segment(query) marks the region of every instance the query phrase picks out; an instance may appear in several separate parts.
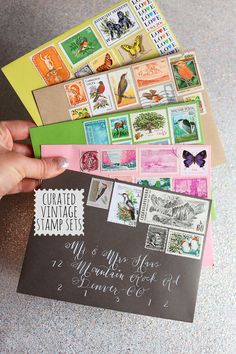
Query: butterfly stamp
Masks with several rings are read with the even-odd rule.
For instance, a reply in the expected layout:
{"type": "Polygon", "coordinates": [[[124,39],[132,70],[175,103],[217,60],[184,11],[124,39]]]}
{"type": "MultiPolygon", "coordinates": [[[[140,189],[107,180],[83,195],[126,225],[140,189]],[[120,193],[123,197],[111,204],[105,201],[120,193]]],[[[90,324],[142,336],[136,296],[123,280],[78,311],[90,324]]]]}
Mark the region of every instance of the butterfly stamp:
{"type": "Polygon", "coordinates": [[[200,125],[200,114],[196,103],[191,103],[186,105],[175,105],[167,108],[168,113],[171,124],[171,129],[172,133],[173,143],[202,143],[202,135],[200,125]]]}
{"type": "Polygon", "coordinates": [[[145,243],[145,248],[151,250],[155,251],[164,252],[166,247],[167,240],[168,234],[168,229],[166,228],[161,228],[156,226],[150,225],[149,225],[145,243]]]}
{"type": "Polygon", "coordinates": [[[169,135],[168,123],[166,111],[165,109],[160,109],[156,110],[151,110],[153,111],[131,113],[130,115],[132,134],[134,142],[148,142],[159,139],[167,138],[169,135]]]}
{"type": "Polygon", "coordinates": [[[80,78],[85,76],[89,76],[89,75],[93,74],[93,72],[90,66],[88,65],[90,64],[85,64],[85,65],[81,67],[74,72],[74,75],[76,78],[80,78]]]}
{"type": "Polygon", "coordinates": [[[166,253],[172,255],[186,257],[200,260],[201,258],[203,246],[203,236],[196,235],[183,232],[176,231],[174,230],[170,230],[169,233],[166,249],[166,253]]]}
{"type": "Polygon", "coordinates": [[[104,209],[108,209],[111,197],[113,185],[113,182],[97,178],[92,178],[88,195],[87,201],[87,205],[90,206],[99,208],[104,209]]]}
{"type": "Polygon", "coordinates": [[[199,107],[199,108],[201,115],[203,115],[207,113],[206,108],[204,101],[203,96],[201,92],[197,92],[199,93],[192,94],[184,96],[183,95],[183,100],[186,102],[192,101],[196,101],[198,103],[199,107]]]}
{"type": "Polygon", "coordinates": [[[136,170],[137,166],[136,150],[134,149],[126,149],[128,150],[122,149],[116,149],[118,150],[112,149],[114,150],[102,150],[101,153],[101,170],[102,172],[111,171],[127,171],[136,170]]]}
{"type": "Polygon", "coordinates": [[[203,150],[200,146],[192,147],[189,150],[186,145],[186,149],[181,149],[181,174],[184,175],[195,175],[207,176],[208,172],[208,150],[206,146],[203,150]]]}
{"type": "Polygon", "coordinates": [[[174,88],[173,84],[169,82],[170,83],[161,84],[148,89],[140,90],[139,93],[140,102],[143,108],[144,107],[151,107],[164,104],[172,103],[176,102],[176,97],[174,88]]]}
{"type": "Polygon", "coordinates": [[[101,44],[90,26],[80,31],[72,35],[59,43],[60,48],[66,57],[72,67],[76,66],[80,62],[98,52],[103,49],[101,44]]]}
{"type": "Polygon", "coordinates": [[[138,87],[140,89],[151,86],[163,83],[171,80],[167,59],[165,58],[157,58],[157,59],[150,61],[146,63],[140,63],[133,66],[132,67],[135,79],[136,84],[138,87]]]}
{"type": "Polygon", "coordinates": [[[115,43],[130,35],[140,29],[141,27],[135,16],[132,11],[130,6],[128,3],[124,3],[108,12],[102,16],[97,18],[93,23],[107,46],[110,47],[115,43]]]}
{"type": "Polygon", "coordinates": [[[139,212],[143,188],[131,185],[123,184],[119,182],[115,182],[109,210],[108,217],[107,221],[133,227],[137,227],[136,226],[138,219],[139,212]]]}
{"type": "Polygon", "coordinates": [[[101,74],[101,75],[85,78],[84,81],[85,86],[91,109],[92,113],[92,115],[97,115],[109,112],[114,110],[115,109],[112,95],[107,75],[105,74],[101,74]]]}
{"type": "Polygon", "coordinates": [[[209,196],[208,189],[208,185],[207,178],[201,177],[203,178],[174,178],[172,182],[174,192],[182,194],[189,195],[201,198],[208,198],[209,196]]]}
{"type": "Polygon", "coordinates": [[[93,172],[98,171],[100,170],[99,155],[98,151],[96,150],[81,150],[80,153],[80,171],[83,172],[93,172]]]}
{"type": "Polygon", "coordinates": [[[87,145],[88,144],[110,144],[109,134],[108,131],[107,122],[105,119],[95,120],[94,120],[86,122],[86,121],[83,123],[85,136],[87,145]]]}
{"type": "Polygon", "coordinates": [[[73,83],[69,83],[65,85],[64,86],[64,87],[70,106],[76,106],[80,104],[88,102],[87,101],[87,99],[86,94],[84,89],[82,80],[79,80],[75,81],[71,82],[73,83]]]}
{"type": "Polygon", "coordinates": [[[142,203],[140,212],[139,221],[141,222],[158,226],[169,227],[178,230],[204,235],[206,230],[210,208],[210,200],[206,199],[196,199],[192,197],[183,195],[177,195],[173,193],[145,188],[144,190],[142,203]]]}
{"type": "Polygon", "coordinates": [[[131,138],[131,133],[128,115],[123,115],[121,116],[117,116],[113,118],[109,118],[109,126],[111,134],[112,141],[118,141],[121,139],[126,139],[131,138]]]}
{"type": "Polygon", "coordinates": [[[140,172],[144,175],[149,175],[162,174],[166,175],[171,174],[176,174],[178,171],[178,158],[177,149],[171,148],[159,148],[157,149],[140,149],[140,172]]]}
{"type": "Polygon", "coordinates": [[[88,104],[86,105],[82,105],[78,107],[76,107],[69,109],[69,113],[72,120],[78,119],[82,119],[91,117],[90,109],[88,104]]]}
{"type": "Polygon", "coordinates": [[[110,81],[112,89],[113,94],[115,98],[115,101],[117,109],[130,106],[138,105],[140,103],[139,102],[132,75],[130,67],[125,69],[121,69],[110,72],[108,74],[110,81]]]}
{"type": "Polygon", "coordinates": [[[149,177],[136,178],[136,183],[144,187],[151,187],[160,189],[168,191],[171,190],[171,184],[172,186],[171,178],[163,178],[151,177],[147,176],[149,177]]]}
{"type": "Polygon", "coordinates": [[[47,85],[51,85],[59,83],[68,80],[71,76],[70,72],[67,68],[58,52],[55,47],[52,45],[36,53],[31,57],[31,60],[34,65],[43,79],[47,85]]]}
{"type": "Polygon", "coordinates": [[[107,51],[100,56],[94,59],[90,64],[94,71],[95,72],[103,72],[119,66],[119,63],[117,59],[112,51],[107,51]]]}

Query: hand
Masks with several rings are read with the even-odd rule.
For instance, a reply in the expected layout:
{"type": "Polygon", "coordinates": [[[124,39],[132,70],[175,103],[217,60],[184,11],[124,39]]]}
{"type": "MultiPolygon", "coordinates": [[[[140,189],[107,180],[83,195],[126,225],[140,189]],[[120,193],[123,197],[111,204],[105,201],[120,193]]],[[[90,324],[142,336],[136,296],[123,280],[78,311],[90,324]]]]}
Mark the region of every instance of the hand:
{"type": "Polygon", "coordinates": [[[32,146],[15,142],[15,141],[26,140],[29,136],[29,128],[34,127],[33,123],[25,121],[4,121],[0,123],[0,198],[5,195],[14,193],[31,191],[38,187],[40,180],[50,178],[58,175],[65,171],[68,166],[68,161],[62,157],[54,158],[37,159],[33,158],[32,146]]]}

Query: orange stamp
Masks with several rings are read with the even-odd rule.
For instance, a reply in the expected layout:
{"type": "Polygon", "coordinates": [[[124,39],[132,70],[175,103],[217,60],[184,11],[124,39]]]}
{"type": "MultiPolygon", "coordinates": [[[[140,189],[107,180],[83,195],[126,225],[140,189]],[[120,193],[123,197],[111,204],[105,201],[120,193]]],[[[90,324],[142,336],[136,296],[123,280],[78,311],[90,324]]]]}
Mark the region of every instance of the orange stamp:
{"type": "Polygon", "coordinates": [[[72,81],[74,82],[64,85],[64,86],[69,103],[71,106],[75,106],[80,104],[83,103],[87,102],[87,98],[85,93],[83,85],[82,80],[78,80],[76,81],[72,81]]]}
{"type": "Polygon", "coordinates": [[[54,46],[50,46],[37,53],[32,56],[31,59],[38,71],[47,85],[51,85],[59,83],[68,80],[70,77],[70,73],[66,66],[62,60],[59,54],[54,46]]]}

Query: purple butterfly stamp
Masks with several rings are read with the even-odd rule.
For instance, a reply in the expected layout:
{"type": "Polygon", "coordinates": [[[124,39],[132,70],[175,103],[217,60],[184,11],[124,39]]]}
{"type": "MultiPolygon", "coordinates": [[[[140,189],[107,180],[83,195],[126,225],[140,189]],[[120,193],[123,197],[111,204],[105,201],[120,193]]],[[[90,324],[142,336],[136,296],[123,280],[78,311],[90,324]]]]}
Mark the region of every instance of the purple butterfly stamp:
{"type": "Polygon", "coordinates": [[[209,161],[208,163],[209,155],[208,148],[207,146],[201,147],[203,146],[198,146],[194,147],[186,146],[186,148],[181,150],[181,174],[184,175],[202,175],[207,176],[208,172],[208,167],[209,161]]]}

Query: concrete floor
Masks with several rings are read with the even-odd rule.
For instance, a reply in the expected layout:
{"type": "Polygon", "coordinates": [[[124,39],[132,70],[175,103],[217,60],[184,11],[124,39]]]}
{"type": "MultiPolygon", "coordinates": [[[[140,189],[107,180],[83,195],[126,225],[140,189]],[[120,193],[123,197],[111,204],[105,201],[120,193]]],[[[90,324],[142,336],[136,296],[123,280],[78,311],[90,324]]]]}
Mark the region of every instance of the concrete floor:
{"type": "MultiPolygon", "coordinates": [[[[215,255],[215,265],[213,269],[203,269],[202,273],[194,323],[188,324],[111,311],[16,294],[16,289],[33,213],[33,195],[4,197],[0,204],[0,353],[36,353],[61,353],[101,354],[119,353],[202,354],[228,354],[236,352],[235,339],[235,259],[234,255],[236,214],[236,123],[236,73],[235,68],[236,40],[236,0],[230,0],[223,2],[219,0],[172,0],[166,1],[160,0],[159,4],[177,37],[185,48],[197,48],[205,84],[208,88],[220,133],[224,144],[228,163],[213,170],[213,190],[218,217],[213,226],[213,235],[215,255]]],[[[115,0],[56,0],[10,0],[6,1],[0,0],[0,67],[50,39],[115,3],[115,0]]],[[[4,77],[0,73],[0,119],[29,119],[27,112],[4,77]]]]}

